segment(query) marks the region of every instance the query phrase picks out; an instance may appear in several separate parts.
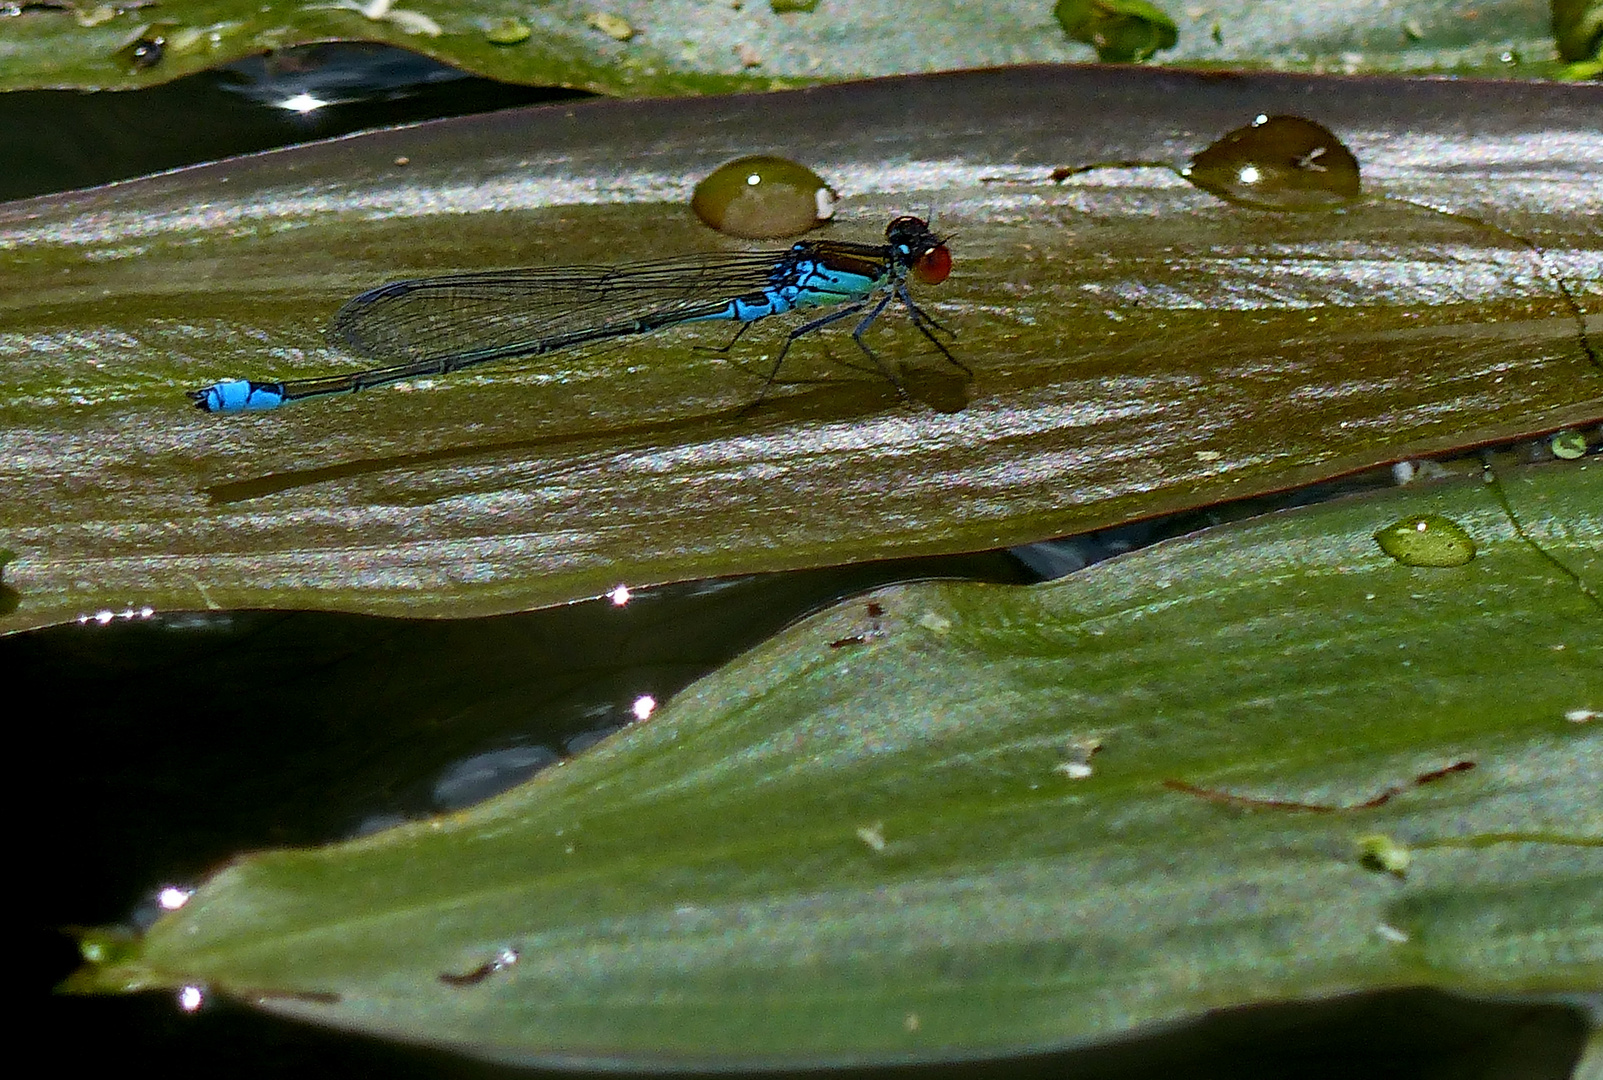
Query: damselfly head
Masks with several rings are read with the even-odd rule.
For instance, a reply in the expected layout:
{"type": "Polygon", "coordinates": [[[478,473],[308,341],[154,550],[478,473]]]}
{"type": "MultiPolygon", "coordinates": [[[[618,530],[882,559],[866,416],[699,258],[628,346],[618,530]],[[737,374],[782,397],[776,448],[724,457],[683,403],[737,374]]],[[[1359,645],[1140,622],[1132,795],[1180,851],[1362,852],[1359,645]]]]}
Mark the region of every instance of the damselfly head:
{"type": "Polygon", "coordinates": [[[933,232],[925,220],[911,215],[903,215],[892,220],[886,228],[887,241],[916,278],[927,284],[938,284],[948,277],[952,264],[952,257],[944,239],[933,232]]]}
{"type": "Polygon", "coordinates": [[[903,215],[892,219],[886,228],[886,237],[890,245],[898,249],[915,255],[921,251],[940,244],[942,240],[933,233],[924,219],[910,215],[903,215]]]}

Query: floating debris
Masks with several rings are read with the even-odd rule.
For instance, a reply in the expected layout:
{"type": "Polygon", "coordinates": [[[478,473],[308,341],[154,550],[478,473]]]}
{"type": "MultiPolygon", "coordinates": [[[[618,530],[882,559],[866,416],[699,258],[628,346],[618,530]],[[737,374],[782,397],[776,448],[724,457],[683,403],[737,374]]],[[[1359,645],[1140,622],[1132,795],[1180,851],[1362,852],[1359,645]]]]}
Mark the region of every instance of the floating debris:
{"type": "Polygon", "coordinates": [[[1109,63],[1141,62],[1151,58],[1156,52],[1174,47],[1178,40],[1178,28],[1166,12],[1145,0],[1059,0],[1052,12],[1068,38],[1095,47],[1099,61],[1109,63]]]}
{"type": "Polygon", "coordinates": [[[1379,872],[1389,873],[1397,877],[1404,877],[1410,861],[1410,850],[1403,844],[1384,834],[1372,834],[1358,838],[1357,843],[1359,851],[1358,861],[1364,868],[1379,872]]]}
{"type": "Polygon", "coordinates": [[[1583,433],[1573,429],[1566,429],[1552,435],[1548,442],[1549,448],[1555,457],[1565,460],[1574,460],[1583,457],[1587,451],[1587,442],[1583,433]]]}

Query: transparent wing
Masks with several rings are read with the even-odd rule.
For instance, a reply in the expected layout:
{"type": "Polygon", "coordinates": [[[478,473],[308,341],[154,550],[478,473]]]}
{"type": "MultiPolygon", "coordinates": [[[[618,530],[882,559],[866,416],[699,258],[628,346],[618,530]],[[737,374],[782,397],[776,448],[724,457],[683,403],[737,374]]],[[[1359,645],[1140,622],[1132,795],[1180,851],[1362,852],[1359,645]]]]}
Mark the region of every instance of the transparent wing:
{"type": "Polygon", "coordinates": [[[331,339],[357,355],[388,363],[413,361],[473,351],[503,349],[578,332],[628,326],[642,320],[672,321],[714,313],[733,297],[767,289],[778,266],[795,257],[791,250],[760,252],[707,253],[611,266],[576,265],[484,272],[394,282],[357,296],[343,305],[330,326],[331,339]]]}

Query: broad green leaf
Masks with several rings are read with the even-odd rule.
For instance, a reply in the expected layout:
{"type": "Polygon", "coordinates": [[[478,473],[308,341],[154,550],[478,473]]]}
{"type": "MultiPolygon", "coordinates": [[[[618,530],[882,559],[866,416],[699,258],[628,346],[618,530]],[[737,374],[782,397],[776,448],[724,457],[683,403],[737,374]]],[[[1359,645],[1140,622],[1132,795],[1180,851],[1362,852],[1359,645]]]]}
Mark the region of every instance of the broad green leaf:
{"type": "MultiPolygon", "coordinates": [[[[699,0],[552,0],[533,5],[515,0],[329,0],[319,3],[248,0],[169,0],[158,6],[105,4],[35,5],[0,20],[0,88],[130,88],[161,82],[249,55],[303,43],[342,39],[379,41],[419,51],[473,72],[511,82],[578,87],[613,94],[685,94],[996,65],[1094,60],[1093,47],[1071,39],[1054,16],[1052,0],[858,0],[820,3],[807,12],[760,0],[739,5],[699,0]]],[[[1178,45],[1160,54],[1164,61],[1210,64],[1263,64],[1319,71],[1434,71],[1543,75],[1558,70],[1547,6],[1524,0],[1414,0],[1356,7],[1348,0],[1304,0],[1291,18],[1283,6],[1238,0],[1182,5],[1171,0],[1165,9],[1178,30],[1178,45]]]]}
{"type": "Polygon", "coordinates": [[[1603,473],[1594,459],[1387,492],[1197,533],[1034,588],[939,583],[890,587],[802,622],[681,694],[651,721],[481,807],[327,848],[268,851],[239,858],[137,941],[92,932],[73,990],[100,992],[195,985],[295,1017],[512,1060],[640,1067],[945,1059],[1098,1041],[1225,1006],[1420,984],[1488,995],[1582,992],[1603,979],[1603,742],[1597,723],[1603,696],[1603,473]],[[1383,554],[1372,534],[1393,521],[1432,513],[1455,521],[1476,540],[1477,557],[1455,568],[1408,567],[1383,554]]]}
{"type": "Polygon", "coordinates": [[[1553,21],[1556,47],[1561,59],[1568,62],[1566,67],[1559,73],[1560,77],[1574,79],[1596,79],[1603,74],[1603,0],[1553,0],[1553,21]]]}
{"type": "Polygon", "coordinates": [[[358,136],[0,208],[0,542],[18,553],[6,576],[22,601],[0,627],[16,630],[124,608],[307,607],[388,614],[461,616],[525,609],[632,585],[1016,544],[1298,484],[1385,462],[1603,417],[1603,374],[1555,280],[1584,308],[1603,296],[1602,153],[1598,87],[1213,77],[1162,71],[1063,68],[880,82],[786,95],[540,108],[358,136]],[[189,408],[183,391],[226,377],[280,377],[355,369],[360,362],[325,345],[322,328],[344,298],[394,277],[520,264],[598,262],[733,246],[696,223],[685,207],[693,183],[723,161],[759,150],[805,159],[845,196],[830,235],[874,241],[893,214],[931,212],[958,260],[947,283],[915,290],[977,375],[966,384],[891,309],[869,336],[919,400],[902,404],[838,326],[804,337],[760,408],[761,378],[791,322],[767,320],[727,353],[728,329],[688,329],[253,415],[212,417],[189,408]],[[1180,160],[1259,113],[1294,108],[1316,116],[1355,148],[1372,198],[1335,214],[1277,214],[1231,207],[1161,169],[1097,171],[1058,186],[1043,180],[1053,166],[1135,158],[1180,160]]]}

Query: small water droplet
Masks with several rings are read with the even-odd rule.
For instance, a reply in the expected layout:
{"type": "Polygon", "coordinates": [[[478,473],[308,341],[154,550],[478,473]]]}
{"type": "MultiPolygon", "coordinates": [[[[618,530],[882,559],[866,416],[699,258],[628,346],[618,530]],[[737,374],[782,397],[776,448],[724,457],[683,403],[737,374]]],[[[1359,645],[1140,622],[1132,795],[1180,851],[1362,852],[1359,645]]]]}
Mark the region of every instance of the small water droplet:
{"type": "Polygon", "coordinates": [[[530,38],[532,30],[528,24],[515,17],[506,17],[498,20],[491,25],[486,32],[486,40],[495,45],[506,46],[516,45],[530,38]]]}
{"type": "Polygon", "coordinates": [[[1476,548],[1473,540],[1460,524],[1440,515],[1428,514],[1402,519],[1376,532],[1373,537],[1385,553],[1398,561],[1411,566],[1453,567],[1467,564],[1475,557],[1476,548]]]}
{"type": "Polygon", "coordinates": [[[627,42],[637,35],[638,31],[624,18],[614,14],[602,12],[588,14],[586,22],[589,26],[620,42],[627,42]]]}
{"type": "Polygon", "coordinates": [[[1253,123],[1230,132],[1194,156],[1182,175],[1195,185],[1226,201],[1256,209],[1286,211],[1335,209],[1361,196],[1359,165],[1351,151],[1328,128],[1299,116],[1259,116],[1253,123]]]}
{"type": "Polygon", "coordinates": [[[800,235],[833,217],[837,195],[819,176],[804,165],[780,157],[760,155],[736,159],[716,169],[696,186],[692,199],[692,210],[705,224],[728,235],[750,239],[770,239],[800,235]]]}
{"type": "Polygon", "coordinates": [[[118,54],[124,61],[136,70],[146,70],[160,63],[165,54],[166,40],[162,35],[151,35],[140,37],[121,49],[118,54]]]}

